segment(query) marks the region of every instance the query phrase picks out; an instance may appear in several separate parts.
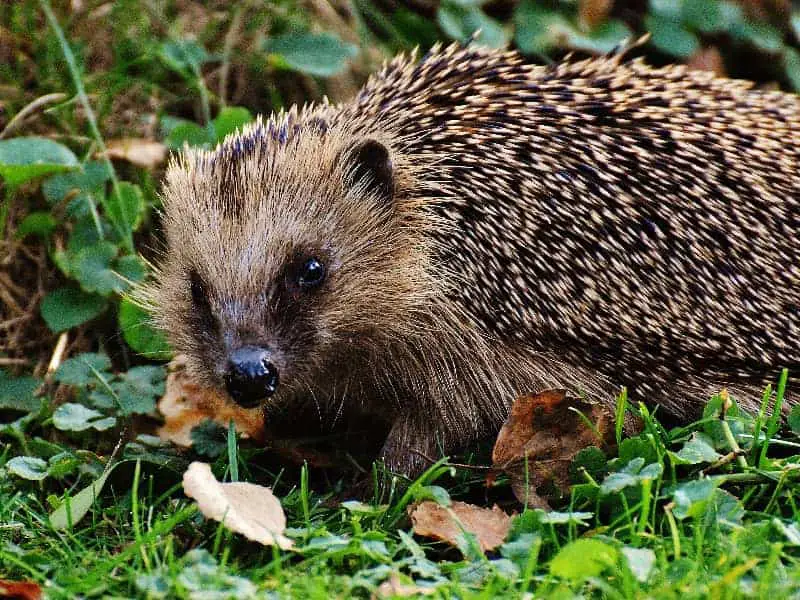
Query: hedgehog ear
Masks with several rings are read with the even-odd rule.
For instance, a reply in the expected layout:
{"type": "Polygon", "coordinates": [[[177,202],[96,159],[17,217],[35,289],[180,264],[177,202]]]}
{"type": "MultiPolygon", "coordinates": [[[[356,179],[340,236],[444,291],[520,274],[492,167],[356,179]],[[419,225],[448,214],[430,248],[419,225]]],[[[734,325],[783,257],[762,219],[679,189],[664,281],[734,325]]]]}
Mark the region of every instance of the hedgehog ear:
{"type": "Polygon", "coordinates": [[[395,187],[395,173],[389,150],[381,143],[373,139],[367,139],[357,143],[347,151],[347,159],[345,163],[345,169],[347,173],[347,186],[363,185],[367,191],[375,194],[380,198],[388,202],[393,199],[395,187]]]}

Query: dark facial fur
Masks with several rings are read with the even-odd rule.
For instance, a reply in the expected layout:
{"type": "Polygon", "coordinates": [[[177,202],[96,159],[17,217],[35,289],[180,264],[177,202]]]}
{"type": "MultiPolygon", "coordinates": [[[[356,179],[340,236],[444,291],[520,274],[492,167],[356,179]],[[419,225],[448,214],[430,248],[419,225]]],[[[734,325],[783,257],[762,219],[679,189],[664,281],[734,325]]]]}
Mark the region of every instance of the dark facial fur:
{"type": "Polygon", "coordinates": [[[294,111],[257,124],[211,151],[190,154],[171,166],[164,195],[168,251],[153,293],[157,318],[202,381],[223,388],[230,353],[243,346],[267,347],[281,380],[269,403],[287,405],[308,397],[320,403],[371,410],[395,424],[383,452],[391,466],[410,472],[425,464],[421,459],[499,425],[516,393],[562,386],[608,402],[621,385],[629,385],[634,397],[661,404],[678,416],[694,415],[706,395],[725,385],[750,407],[760,399],[760,387],[783,367],[800,366],[800,246],[795,239],[800,223],[800,102],[792,95],[751,91],[746,84],[674,67],[657,70],[616,57],[545,67],[527,67],[516,54],[452,48],[434,50],[419,63],[400,57],[370,81],[351,104],[294,111]],[[311,257],[325,264],[325,282],[310,290],[298,285],[298,271],[311,257]]]}

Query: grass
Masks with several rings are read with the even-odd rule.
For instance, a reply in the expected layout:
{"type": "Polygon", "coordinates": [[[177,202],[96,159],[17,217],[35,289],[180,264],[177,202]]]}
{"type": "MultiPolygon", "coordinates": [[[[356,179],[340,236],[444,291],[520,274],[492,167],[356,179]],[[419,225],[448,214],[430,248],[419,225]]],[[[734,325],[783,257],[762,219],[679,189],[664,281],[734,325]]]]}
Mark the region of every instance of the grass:
{"type": "MultiPolygon", "coordinates": [[[[506,480],[487,493],[479,476],[438,464],[411,485],[399,486],[389,478],[370,502],[347,501],[340,487],[323,485],[312,469],[275,472],[264,466],[263,450],[237,445],[235,436],[222,437],[214,465],[219,476],[272,484],[286,511],[294,552],[260,547],[203,518],[180,491],[180,476],[188,458],[145,436],[126,445],[106,485],[82,520],[62,530],[54,529],[49,516],[55,507],[71,499],[109,463],[96,437],[73,432],[58,441],[46,441],[34,433],[53,431],[53,410],[46,405],[16,422],[17,440],[26,440],[27,453],[47,458],[47,476],[27,472],[10,459],[24,453],[22,444],[6,444],[0,465],[0,572],[6,578],[38,581],[50,597],[268,597],[368,597],[394,573],[410,584],[434,588],[434,597],[485,598],[522,596],[563,597],[584,594],[616,598],[659,597],[789,597],[800,591],[800,514],[796,501],[800,477],[797,433],[760,428],[757,418],[740,413],[724,394],[711,400],[703,419],[689,426],[667,430],[644,410],[644,433],[622,441],[615,456],[604,456],[595,448],[577,455],[572,492],[554,513],[520,507],[505,545],[486,556],[465,541],[456,549],[414,537],[405,515],[410,502],[431,497],[440,502],[490,495],[510,506],[506,480]]],[[[773,394],[767,398],[773,406],[781,400],[773,394]]]]}
{"type": "MultiPolygon", "coordinates": [[[[0,579],[38,581],[48,597],[236,598],[255,597],[371,597],[394,576],[439,598],[550,597],[668,598],[789,597],[800,594],[800,414],[793,412],[784,426],[774,415],[785,394],[786,377],[765,392],[762,412],[744,416],[724,393],[710,400],[701,421],[670,429],[644,407],[632,407],[644,421],[643,434],[621,438],[624,402],[618,403],[618,447],[612,451],[588,449],[575,457],[571,489],[548,513],[516,503],[504,477],[488,489],[480,471],[437,464],[414,483],[393,479],[374,466],[376,490],[367,502],[349,501],[347,477],[340,472],[279,463],[268,452],[213,426],[197,430],[194,452],[181,453],[149,435],[156,399],[163,393],[165,369],[157,359],[165,349],[142,316],[122,299],[129,283],[149,276],[147,261],[158,243],[157,189],[164,165],[143,167],[102,157],[109,139],[154,138],[171,147],[211,144],[256,113],[355,89],[383,57],[418,44],[428,46],[438,38],[469,36],[476,23],[491,34],[485,42],[514,40],[529,56],[558,56],[566,51],[619,42],[581,31],[573,2],[554,3],[540,10],[566,28],[557,47],[535,33],[533,25],[488,4],[484,9],[443,1],[435,15],[387,8],[362,0],[335,12],[345,3],[311,3],[313,11],[290,1],[220,8],[179,0],[165,2],[65,3],[27,0],[0,5],[0,132],[19,114],[8,137],[19,137],[38,160],[44,156],[40,137],[60,145],[48,160],[17,165],[18,183],[4,182],[0,245],[0,292],[4,308],[0,321],[0,579]],[[286,511],[294,552],[263,548],[204,519],[181,491],[181,475],[190,458],[211,461],[219,478],[272,485],[286,511]],[[411,502],[432,498],[442,503],[458,499],[518,512],[507,541],[486,556],[465,536],[457,549],[414,536],[406,514],[411,502]],[[64,351],[58,371],[47,371],[52,357],[64,351]]],[[[776,16],[757,27],[718,32],[714,24],[686,12],[674,45],[675,22],[643,50],[653,62],[680,59],[693,40],[713,47],[752,77],[799,86],[796,19],[779,24],[776,16]]],[[[624,23],[612,14],[613,31],[634,31],[638,18],[624,23]]]]}

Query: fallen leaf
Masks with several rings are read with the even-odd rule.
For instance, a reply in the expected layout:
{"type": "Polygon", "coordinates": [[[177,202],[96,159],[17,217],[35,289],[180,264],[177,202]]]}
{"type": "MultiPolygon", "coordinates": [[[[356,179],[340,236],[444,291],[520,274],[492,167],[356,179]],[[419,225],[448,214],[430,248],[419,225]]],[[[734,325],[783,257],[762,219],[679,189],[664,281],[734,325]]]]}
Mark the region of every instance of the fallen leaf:
{"type": "Polygon", "coordinates": [[[293,542],[283,535],[286,528],[286,518],[279,500],[274,496],[269,488],[245,482],[222,483],[216,480],[208,463],[192,462],[183,476],[183,486],[185,494],[196,501],[201,512],[205,517],[221,522],[230,530],[241,534],[253,541],[266,545],[277,545],[284,550],[292,548],[293,542]]]}
{"type": "Polygon", "coordinates": [[[34,582],[24,581],[13,581],[0,579],[0,598],[19,600],[38,600],[42,597],[42,593],[40,585],[34,582]]]}
{"type": "Polygon", "coordinates": [[[392,573],[388,579],[379,585],[372,597],[374,599],[414,596],[421,595],[430,595],[436,590],[432,587],[421,587],[413,583],[408,584],[403,582],[397,573],[392,573]]]}
{"type": "Polygon", "coordinates": [[[514,403],[508,418],[499,433],[493,451],[493,467],[509,475],[515,496],[522,502],[530,506],[549,509],[549,504],[541,492],[555,486],[557,492],[566,493],[570,484],[569,467],[576,454],[581,450],[590,446],[606,447],[614,443],[614,415],[609,407],[589,403],[580,399],[569,397],[564,390],[548,390],[541,393],[521,396],[514,403]],[[590,428],[579,412],[594,425],[590,428]]]}
{"type": "Polygon", "coordinates": [[[161,164],[166,160],[167,154],[167,147],[162,143],[152,140],[137,138],[122,138],[107,142],[106,147],[106,154],[107,158],[122,160],[129,162],[139,167],[151,169],[161,164]]]}
{"type": "Polygon", "coordinates": [[[589,30],[593,30],[607,21],[613,8],[614,0],[580,0],[578,9],[579,17],[579,23],[585,28],[589,30]]]}
{"type": "Polygon", "coordinates": [[[455,501],[448,508],[432,501],[424,501],[408,508],[414,532],[418,535],[444,541],[457,548],[458,542],[464,531],[474,534],[483,552],[495,549],[502,544],[510,528],[512,517],[495,505],[490,509],[455,501]]]}
{"type": "Polygon", "coordinates": [[[747,16],[752,20],[761,22],[766,21],[774,24],[785,23],[791,14],[792,6],[791,0],[738,0],[738,4],[744,8],[747,16]]]}
{"type": "Polygon", "coordinates": [[[723,58],[718,48],[714,46],[710,46],[700,50],[690,57],[686,64],[692,69],[697,70],[709,71],[713,73],[717,76],[722,77],[726,76],[726,71],[723,58]]]}
{"type": "Polygon", "coordinates": [[[244,409],[231,403],[218,391],[200,386],[192,381],[186,373],[184,356],[176,356],[170,364],[165,393],[157,406],[164,418],[164,424],[157,432],[160,438],[188,448],[193,444],[190,435],[192,429],[208,418],[226,427],[232,419],[237,431],[259,442],[264,442],[264,423],[263,412],[258,409],[244,409]]]}

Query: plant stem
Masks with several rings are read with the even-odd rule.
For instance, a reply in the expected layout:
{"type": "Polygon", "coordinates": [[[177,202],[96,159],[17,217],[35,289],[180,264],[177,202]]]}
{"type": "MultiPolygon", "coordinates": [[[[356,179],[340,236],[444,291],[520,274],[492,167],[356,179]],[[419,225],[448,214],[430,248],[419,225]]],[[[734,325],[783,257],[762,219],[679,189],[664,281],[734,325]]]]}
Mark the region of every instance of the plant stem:
{"type": "MultiPolygon", "coordinates": [[[[55,33],[69,70],[79,100],[84,109],[92,135],[101,152],[103,160],[110,172],[114,194],[118,199],[122,216],[126,223],[131,222],[122,198],[120,183],[112,163],[108,157],[107,149],[98,126],[96,116],[89,102],[75,58],[48,0],[39,0],[40,5],[46,17],[49,24],[55,33]]],[[[122,238],[127,250],[132,253],[134,249],[132,233],[121,229],[114,219],[110,219],[112,223],[122,238]]]]}
{"type": "Polygon", "coordinates": [[[720,420],[720,422],[724,435],[729,446],[736,456],[737,464],[743,469],[747,469],[748,465],[746,460],[743,455],[743,453],[734,436],[726,419],[724,418],[720,420]]]}

